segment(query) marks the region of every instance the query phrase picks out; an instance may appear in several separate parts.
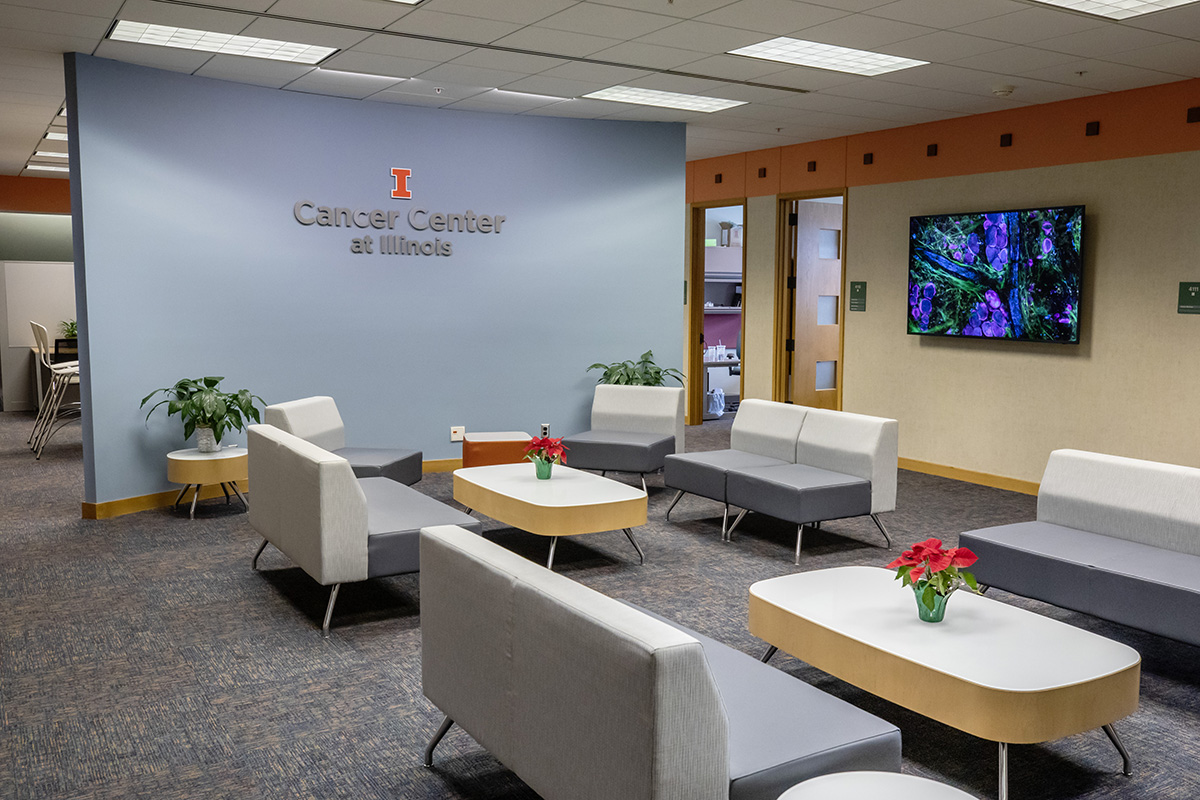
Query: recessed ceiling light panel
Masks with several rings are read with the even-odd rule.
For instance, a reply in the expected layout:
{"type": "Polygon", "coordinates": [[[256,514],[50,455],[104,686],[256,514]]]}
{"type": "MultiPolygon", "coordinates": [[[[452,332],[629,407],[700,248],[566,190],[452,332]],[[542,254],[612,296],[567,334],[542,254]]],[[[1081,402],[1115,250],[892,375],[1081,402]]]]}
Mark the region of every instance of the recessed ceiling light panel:
{"type": "Polygon", "coordinates": [[[58,165],[28,164],[26,164],[26,169],[35,170],[61,172],[69,172],[69,167],[58,165]]]}
{"type": "Polygon", "coordinates": [[[316,64],[337,51],[335,48],[228,34],[121,20],[116,23],[108,38],[114,40],[177,48],[306,64],[316,64]]]}
{"type": "Polygon", "coordinates": [[[780,37],[727,52],[731,54],[816,68],[869,76],[873,76],[923,65],[929,62],[786,37],[780,37]]]}
{"type": "Polygon", "coordinates": [[[63,152],[59,152],[39,150],[35,152],[35,156],[41,157],[62,158],[68,158],[70,154],[63,152]]]}
{"type": "Polygon", "coordinates": [[[1103,17],[1120,20],[1194,3],[1197,0],[1034,0],[1040,3],[1103,17]]]}
{"type": "Polygon", "coordinates": [[[67,134],[55,131],[50,131],[46,133],[44,138],[48,140],[54,140],[65,141],[69,139],[67,134]]]}
{"type": "Polygon", "coordinates": [[[724,99],[625,86],[615,86],[609,88],[586,94],[585,98],[602,100],[709,113],[742,105],[746,102],[724,99]]]}

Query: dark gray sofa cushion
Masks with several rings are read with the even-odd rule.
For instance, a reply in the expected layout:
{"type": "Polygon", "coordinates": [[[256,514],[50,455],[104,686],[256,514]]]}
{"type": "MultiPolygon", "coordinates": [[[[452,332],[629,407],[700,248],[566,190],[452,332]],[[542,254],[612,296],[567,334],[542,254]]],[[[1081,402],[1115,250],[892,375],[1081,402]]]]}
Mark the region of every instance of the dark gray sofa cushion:
{"type": "Polygon", "coordinates": [[[864,479],[803,464],[787,464],[778,466],[731,469],[727,475],[726,500],[729,504],[800,524],[869,514],[871,510],[871,482],[864,479]]]}
{"type": "Polygon", "coordinates": [[[349,461],[356,478],[383,477],[407,485],[415,484],[421,480],[423,455],[421,451],[398,449],[345,447],[331,452],[349,461]]]}
{"type": "Polygon", "coordinates": [[[601,430],[590,430],[565,438],[562,443],[568,447],[564,462],[572,468],[642,473],[655,472],[663,467],[665,456],[675,453],[675,439],[674,435],[601,430]]]}
{"type": "Polygon", "coordinates": [[[1200,646],[1200,557],[1046,522],[1036,521],[1006,525],[962,533],[959,544],[972,550],[980,558],[971,569],[980,583],[1200,646]]]}
{"type": "Polygon", "coordinates": [[[716,500],[720,502],[726,502],[726,473],[730,470],[785,465],[789,462],[740,450],[728,449],[724,450],[667,455],[664,466],[664,484],[668,487],[716,500]]]}
{"type": "Polygon", "coordinates": [[[456,525],[478,534],[482,534],[482,525],[478,520],[416,490],[390,479],[382,477],[371,477],[358,480],[367,500],[368,554],[368,577],[378,577],[419,571],[419,535],[422,527],[442,525],[456,525]]]}
{"type": "Polygon", "coordinates": [[[728,721],[730,800],[775,800],[786,790],[801,781],[827,773],[854,770],[901,771],[901,735],[897,728],[881,719],[728,646],[639,607],[632,606],[696,638],[702,644],[710,670],[722,699],[728,721]]]}

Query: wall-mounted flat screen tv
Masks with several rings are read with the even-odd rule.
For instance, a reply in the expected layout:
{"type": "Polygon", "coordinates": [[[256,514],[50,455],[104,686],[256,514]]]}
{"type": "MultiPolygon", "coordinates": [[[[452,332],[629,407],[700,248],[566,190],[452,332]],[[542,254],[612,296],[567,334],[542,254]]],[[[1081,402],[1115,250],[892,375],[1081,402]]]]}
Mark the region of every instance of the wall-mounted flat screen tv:
{"type": "Polygon", "coordinates": [[[1084,205],[989,212],[952,214],[911,217],[910,232],[908,333],[912,334],[1078,344],[1084,205]]]}

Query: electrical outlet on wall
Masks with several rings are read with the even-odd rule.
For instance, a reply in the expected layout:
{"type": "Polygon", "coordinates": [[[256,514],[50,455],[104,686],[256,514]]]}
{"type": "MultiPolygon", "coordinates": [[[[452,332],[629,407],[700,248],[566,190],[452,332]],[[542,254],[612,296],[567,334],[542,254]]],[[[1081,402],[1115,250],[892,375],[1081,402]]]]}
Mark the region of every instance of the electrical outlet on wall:
{"type": "Polygon", "coordinates": [[[450,441],[455,442],[460,442],[463,440],[465,433],[465,426],[452,426],[450,429],[450,441]]]}
{"type": "Polygon", "coordinates": [[[545,438],[549,436],[550,432],[550,423],[541,423],[541,437],[545,438]]]}

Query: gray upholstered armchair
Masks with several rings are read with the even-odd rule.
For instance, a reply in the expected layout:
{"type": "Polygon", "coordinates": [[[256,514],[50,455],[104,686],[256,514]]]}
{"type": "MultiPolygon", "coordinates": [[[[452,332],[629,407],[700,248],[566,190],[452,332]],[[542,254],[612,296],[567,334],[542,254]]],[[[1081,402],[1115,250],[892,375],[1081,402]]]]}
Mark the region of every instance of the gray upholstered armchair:
{"type": "Polygon", "coordinates": [[[376,448],[346,447],[344,426],[333,397],[314,396],[265,407],[264,422],[299,437],[349,461],[356,477],[384,477],[410,486],[422,480],[422,451],[397,448],[376,448]]]}
{"type": "Polygon", "coordinates": [[[600,384],[595,387],[591,416],[591,429],[563,439],[569,451],[564,461],[573,468],[638,473],[645,491],[645,475],[662,469],[666,455],[684,451],[684,388],[600,384]]]}

